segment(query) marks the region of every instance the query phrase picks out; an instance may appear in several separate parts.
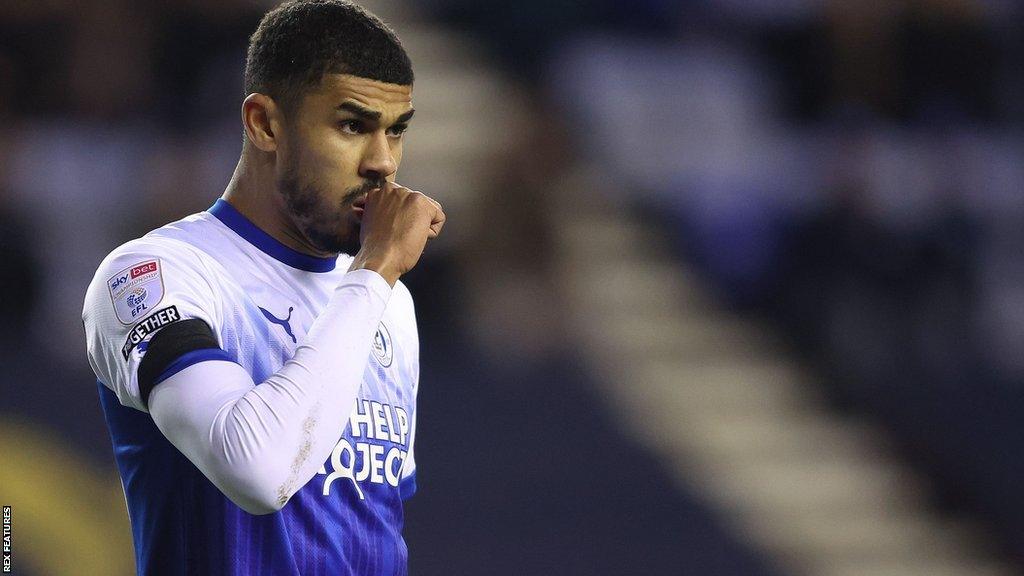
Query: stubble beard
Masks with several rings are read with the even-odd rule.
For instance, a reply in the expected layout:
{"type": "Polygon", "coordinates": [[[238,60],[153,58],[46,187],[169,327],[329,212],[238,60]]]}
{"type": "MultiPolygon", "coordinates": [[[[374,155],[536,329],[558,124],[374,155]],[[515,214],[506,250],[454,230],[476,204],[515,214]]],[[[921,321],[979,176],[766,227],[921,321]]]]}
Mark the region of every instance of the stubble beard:
{"type": "Polygon", "coordinates": [[[314,182],[300,182],[295,170],[287,170],[279,180],[277,189],[285,201],[286,208],[294,224],[313,247],[322,252],[356,254],[361,248],[359,223],[350,216],[353,202],[375,188],[379,187],[383,184],[375,180],[370,180],[359,186],[347,190],[337,204],[331,204],[326,193],[314,182]]]}

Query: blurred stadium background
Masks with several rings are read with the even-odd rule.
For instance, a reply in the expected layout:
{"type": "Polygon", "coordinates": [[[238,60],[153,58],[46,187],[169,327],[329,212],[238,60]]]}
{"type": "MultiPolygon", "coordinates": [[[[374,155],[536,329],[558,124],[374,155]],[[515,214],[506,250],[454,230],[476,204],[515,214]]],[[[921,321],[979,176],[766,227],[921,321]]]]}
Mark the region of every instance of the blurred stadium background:
{"type": "MultiPolygon", "coordinates": [[[[416,64],[416,115],[399,181],[441,199],[450,216],[446,231],[407,280],[418,302],[423,356],[419,442],[420,491],[408,506],[406,532],[413,575],[493,575],[918,576],[1024,574],[1024,11],[1017,0],[526,0],[510,2],[376,0],[364,3],[396,27],[416,64]]],[[[0,3],[0,351],[0,502],[13,506],[15,574],[133,574],[130,532],[109,442],[85,355],[80,313],[85,287],[102,256],[129,238],[208,206],[222,193],[240,151],[241,74],[247,37],[271,1],[6,0],[0,3]]]]}

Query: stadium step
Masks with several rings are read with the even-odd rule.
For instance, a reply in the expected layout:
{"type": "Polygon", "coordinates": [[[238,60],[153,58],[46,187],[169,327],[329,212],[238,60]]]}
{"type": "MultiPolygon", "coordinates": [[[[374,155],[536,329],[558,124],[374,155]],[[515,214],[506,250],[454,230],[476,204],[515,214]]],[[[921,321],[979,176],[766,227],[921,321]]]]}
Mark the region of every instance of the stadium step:
{"type": "MultiPolygon", "coordinates": [[[[765,327],[717,308],[712,290],[697,276],[670,259],[664,242],[625,208],[600,199],[616,197],[603,178],[560,182],[549,209],[557,237],[557,280],[574,323],[575,337],[584,345],[596,374],[604,374],[599,392],[615,409],[625,429],[661,458],[681,487],[701,493],[734,529],[773,558],[783,574],[834,576],[998,576],[1011,573],[984,546],[984,532],[961,519],[937,518],[927,507],[928,484],[893,457],[881,432],[865,422],[828,412],[821,399],[813,372],[800,365],[765,327]]],[[[468,248],[466,231],[477,227],[479,189],[490,179],[489,162],[516,140],[526,106],[487,61],[479,43],[466,34],[419,25],[413,5],[392,0],[374,0],[363,4],[397,27],[417,69],[415,130],[410,133],[415,152],[404,158],[400,180],[437,192],[454,226],[430,249],[468,248]]]]}
{"type": "Polygon", "coordinates": [[[600,392],[620,412],[623,428],[661,457],[682,487],[703,494],[729,524],[773,559],[782,574],[828,576],[999,576],[1013,573],[986,544],[986,532],[963,518],[940,518],[928,507],[929,484],[899,460],[879,429],[855,417],[831,412],[822,400],[816,374],[793,357],[767,328],[717,307],[711,290],[670,256],[658,238],[607,192],[605,202],[595,201],[604,186],[592,178],[562,188],[591,191],[587,197],[562,196],[553,224],[557,232],[561,286],[570,302],[575,335],[583,342],[597,374],[604,374],[600,392]]]}

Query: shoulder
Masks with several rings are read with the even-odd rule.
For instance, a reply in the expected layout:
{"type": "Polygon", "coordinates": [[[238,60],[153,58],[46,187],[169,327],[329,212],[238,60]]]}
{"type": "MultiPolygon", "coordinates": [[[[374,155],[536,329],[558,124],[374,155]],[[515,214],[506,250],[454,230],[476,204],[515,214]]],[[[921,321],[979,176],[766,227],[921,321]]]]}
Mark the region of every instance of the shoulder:
{"type": "Polygon", "coordinates": [[[124,243],[107,254],[98,266],[94,281],[105,274],[114,274],[131,267],[132,263],[143,264],[142,260],[157,258],[179,269],[206,272],[212,260],[208,252],[212,246],[212,241],[216,236],[213,232],[211,219],[204,213],[198,213],[168,224],[151,231],[143,236],[124,243]]]}
{"type": "MultiPolygon", "coordinates": [[[[213,275],[212,260],[199,244],[189,240],[203,237],[201,229],[204,225],[199,215],[194,215],[149,232],[144,236],[129,241],[119,246],[106,255],[99,264],[87,290],[85,312],[89,309],[90,305],[113,300],[115,304],[131,307],[134,300],[140,301],[157,297],[166,291],[185,289],[202,294],[210,294],[213,290],[209,281],[213,275]]],[[[123,317],[123,311],[118,309],[118,316],[123,322],[131,319],[123,317]]]]}
{"type": "Polygon", "coordinates": [[[145,344],[159,329],[182,320],[201,319],[217,333],[223,324],[223,296],[213,272],[214,265],[201,244],[189,240],[203,234],[186,218],[116,247],[100,263],[86,293],[82,314],[89,361],[97,377],[118,396],[121,403],[145,411],[145,404],[139,391],[137,371],[145,351],[145,344]]]}

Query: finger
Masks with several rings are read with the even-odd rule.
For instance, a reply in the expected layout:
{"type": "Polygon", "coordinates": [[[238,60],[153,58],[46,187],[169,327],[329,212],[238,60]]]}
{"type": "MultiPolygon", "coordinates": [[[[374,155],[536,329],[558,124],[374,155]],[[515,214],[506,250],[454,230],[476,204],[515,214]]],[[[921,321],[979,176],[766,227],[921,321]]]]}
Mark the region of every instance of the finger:
{"type": "Polygon", "coordinates": [[[429,209],[431,217],[431,221],[434,222],[445,217],[443,209],[439,202],[420,192],[416,191],[410,191],[411,194],[416,194],[419,198],[427,200],[429,203],[429,209]]]}
{"type": "Polygon", "coordinates": [[[437,201],[429,196],[423,195],[424,199],[425,198],[430,202],[434,209],[432,216],[433,221],[439,218],[444,218],[444,211],[442,205],[437,201]]]}
{"type": "Polygon", "coordinates": [[[370,189],[366,191],[366,196],[368,203],[371,199],[375,199],[384,193],[385,187],[376,187],[370,189]]]}
{"type": "Polygon", "coordinates": [[[441,204],[436,200],[428,196],[424,195],[424,197],[428,199],[437,209],[439,211],[443,212],[443,208],[441,204]]]}
{"type": "Polygon", "coordinates": [[[430,226],[430,238],[434,238],[439,235],[446,221],[446,217],[443,212],[439,212],[439,217],[433,220],[430,226]]]}
{"type": "Polygon", "coordinates": [[[427,200],[434,206],[439,210],[443,210],[442,206],[438,201],[431,197],[419,191],[409,190],[410,193],[418,195],[427,200]]]}

